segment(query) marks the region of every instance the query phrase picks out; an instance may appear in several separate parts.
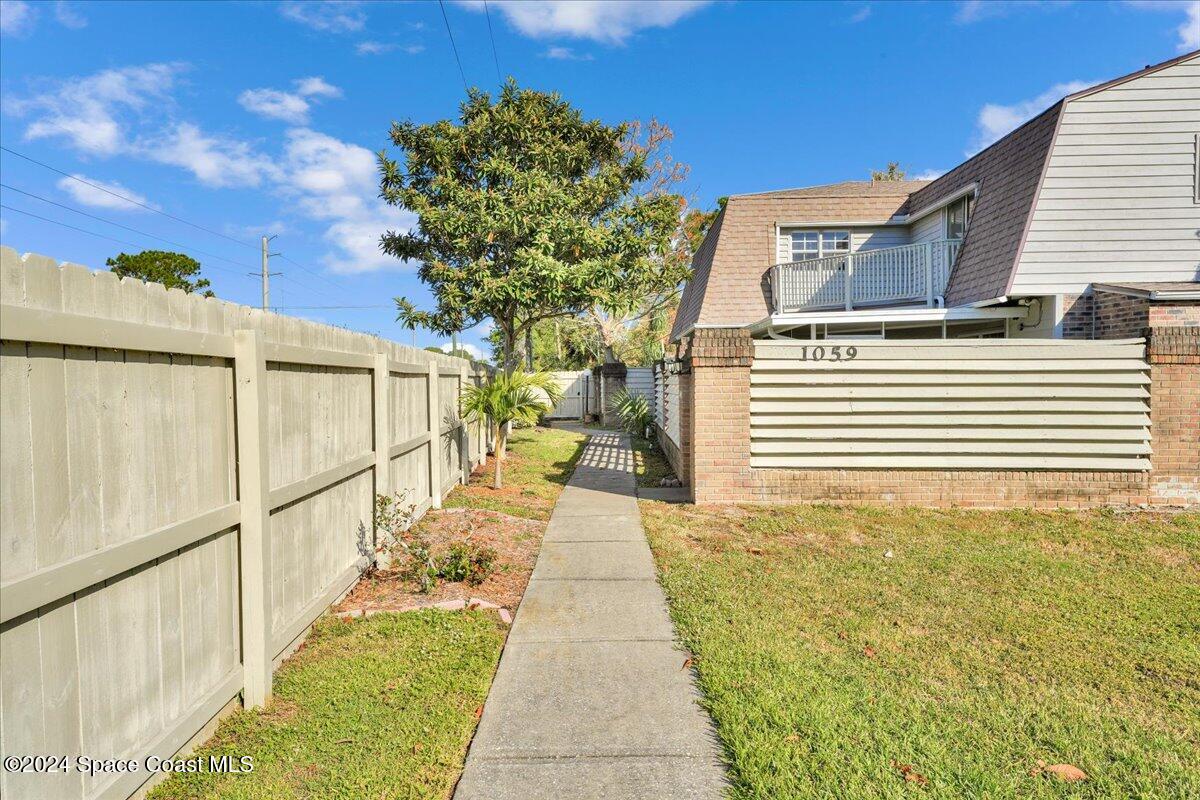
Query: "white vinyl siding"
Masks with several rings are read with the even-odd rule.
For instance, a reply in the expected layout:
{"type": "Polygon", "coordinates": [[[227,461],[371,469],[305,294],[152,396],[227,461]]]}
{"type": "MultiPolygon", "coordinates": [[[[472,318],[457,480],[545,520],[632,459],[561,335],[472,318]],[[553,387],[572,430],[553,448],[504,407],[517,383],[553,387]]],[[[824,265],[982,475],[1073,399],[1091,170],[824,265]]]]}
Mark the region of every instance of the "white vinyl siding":
{"type": "Polygon", "coordinates": [[[1081,293],[1090,283],[1121,281],[1187,281],[1200,279],[1200,210],[1196,202],[1196,138],[1200,130],[1200,56],[1071,102],[1066,105],[1013,283],[1012,294],[1081,293]]]}
{"type": "Polygon", "coordinates": [[[1146,470],[1150,468],[1149,379],[1143,340],[1082,341],[962,340],[927,339],[884,341],[756,341],[751,377],[751,466],[757,468],[832,469],[881,469],[1146,470]]]}
{"type": "MultiPolygon", "coordinates": [[[[791,233],[796,232],[810,232],[819,235],[822,231],[827,233],[848,231],[850,235],[850,252],[856,252],[860,250],[876,249],[900,246],[909,243],[908,230],[902,226],[885,226],[838,228],[831,226],[809,228],[796,226],[780,228],[777,242],[776,263],[788,263],[794,260],[792,256],[792,242],[791,233]]],[[[824,254],[831,255],[836,253],[827,250],[824,254]]]]}
{"type": "Polygon", "coordinates": [[[944,209],[938,209],[916,220],[911,222],[911,243],[922,243],[944,239],[944,209]]]}

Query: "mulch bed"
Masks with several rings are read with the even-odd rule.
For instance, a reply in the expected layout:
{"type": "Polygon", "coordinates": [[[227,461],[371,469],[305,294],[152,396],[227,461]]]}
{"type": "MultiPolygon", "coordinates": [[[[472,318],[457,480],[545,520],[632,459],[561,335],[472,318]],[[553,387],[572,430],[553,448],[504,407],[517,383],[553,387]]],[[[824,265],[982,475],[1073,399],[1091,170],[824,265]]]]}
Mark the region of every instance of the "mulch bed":
{"type": "Polygon", "coordinates": [[[546,522],[524,519],[493,511],[472,509],[430,510],[416,526],[435,554],[440,556],[454,543],[468,538],[476,544],[493,548],[497,554],[495,569],[482,583],[474,586],[463,583],[440,582],[431,592],[421,593],[413,582],[405,580],[394,569],[381,569],[366,575],[335,608],[334,612],[393,610],[412,610],[450,601],[477,599],[514,611],[521,600],[534,566],[546,527],[546,522]]]}

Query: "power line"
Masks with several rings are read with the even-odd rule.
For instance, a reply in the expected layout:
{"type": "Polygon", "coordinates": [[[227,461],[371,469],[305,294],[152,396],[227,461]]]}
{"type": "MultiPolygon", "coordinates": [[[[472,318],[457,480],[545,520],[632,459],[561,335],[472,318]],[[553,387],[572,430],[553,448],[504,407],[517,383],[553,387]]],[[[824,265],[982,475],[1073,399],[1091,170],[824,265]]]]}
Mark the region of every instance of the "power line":
{"type": "Polygon", "coordinates": [[[298,262],[284,254],[280,253],[279,257],[283,260],[319,279],[340,290],[346,289],[343,285],[328,278],[298,262]]]}
{"type": "MultiPolygon", "coordinates": [[[[126,196],[37,160],[0,145],[0,149],[11,154],[75,181],[93,188],[147,210],[205,232],[238,244],[258,249],[258,245],[247,242],[168,213],[149,205],[126,196]]],[[[344,290],[342,285],[316,272],[286,256],[280,256],[295,266],[337,288],[344,290]]],[[[126,228],[134,232],[167,242],[179,247],[184,246],[159,237],[144,233],[98,217],[93,217],[107,223],[126,228]]],[[[187,249],[242,266],[246,265],[193,248],[187,249]]],[[[79,213],[84,213],[77,210],[34,195],[28,195],[79,213]]],[[[13,187],[7,187],[24,194],[29,194],[13,187]]],[[[299,285],[304,285],[285,276],[286,280],[291,280],[299,285]]]]}
{"type": "Polygon", "coordinates": [[[450,26],[444,4],[444,0],[438,0],[441,11],[450,42],[462,81],[465,90],[469,92],[469,88],[450,26]]]}
{"type": "Polygon", "coordinates": [[[274,307],[278,310],[357,310],[382,309],[394,309],[395,305],[376,304],[378,305],[306,305],[282,306],[274,307]]]}
{"type": "MultiPolygon", "coordinates": [[[[86,217],[171,245],[196,254],[220,260],[247,269],[256,269],[251,265],[224,257],[214,253],[170,240],[72,207],[17,188],[7,184],[0,183],[0,187],[4,188],[86,217]]],[[[207,268],[241,276],[241,272],[209,263],[207,268]]],[[[282,273],[273,273],[312,292],[312,288],[282,273]]],[[[123,241],[120,243],[139,248],[143,245],[123,241]]],[[[16,209],[11,209],[31,216],[35,216],[16,209]]],[[[85,233],[92,233],[82,229],[74,228],[85,233]]],[[[65,225],[51,220],[46,220],[56,224],[65,225]]]]}
{"type": "Polygon", "coordinates": [[[141,245],[106,235],[87,230],[65,223],[35,214],[0,203],[0,209],[6,210],[21,214],[36,219],[80,232],[86,234],[132,247],[140,247],[141,245]]]}
{"type": "Polygon", "coordinates": [[[487,0],[483,0],[483,5],[487,22],[488,31],[491,42],[498,81],[502,84],[504,83],[498,59],[498,55],[493,32],[487,0]]]}
{"type": "Polygon", "coordinates": [[[235,238],[168,213],[147,204],[122,195],[109,189],[76,176],[0,145],[0,150],[6,152],[73,180],[145,209],[205,232],[254,249],[256,245],[235,238]]]}
{"type": "MultiPolygon", "coordinates": [[[[244,268],[253,269],[251,265],[233,260],[152,234],[107,219],[23,190],[0,182],[0,187],[69,211],[134,233],[143,236],[211,258],[215,258],[244,268]]],[[[240,274],[227,268],[211,265],[210,268],[240,274]]]]}

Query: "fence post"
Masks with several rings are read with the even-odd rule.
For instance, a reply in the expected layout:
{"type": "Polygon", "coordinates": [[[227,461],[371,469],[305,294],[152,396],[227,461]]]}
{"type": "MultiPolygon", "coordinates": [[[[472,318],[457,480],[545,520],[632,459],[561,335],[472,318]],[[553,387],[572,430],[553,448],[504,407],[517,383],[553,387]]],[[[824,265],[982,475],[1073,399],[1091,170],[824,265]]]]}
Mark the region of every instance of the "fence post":
{"type": "Polygon", "coordinates": [[[441,467],[440,410],[438,393],[439,387],[439,369],[436,361],[431,360],[428,366],[428,385],[427,389],[429,430],[429,466],[431,507],[437,509],[441,508],[441,467]]]}
{"type": "Polygon", "coordinates": [[[457,413],[460,425],[458,438],[460,444],[459,448],[460,454],[460,483],[465,486],[468,482],[471,469],[470,458],[470,438],[467,424],[461,415],[462,394],[469,380],[469,373],[466,365],[460,366],[458,389],[456,400],[457,413]]]}
{"type": "MultiPolygon", "coordinates": [[[[387,495],[391,493],[390,478],[390,460],[391,436],[389,395],[390,391],[390,373],[389,358],[386,352],[380,352],[375,355],[373,370],[374,424],[373,444],[375,457],[375,491],[377,495],[387,495]]],[[[376,559],[379,545],[379,530],[373,525],[373,539],[372,562],[376,559]]]]}
{"type": "Polygon", "coordinates": [[[243,703],[246,708],[262,707],[271,695],[271,617],[269,584],[271,575],[268,434],[266,367],[261,330],[237,330],[234,335],[235,407],[237,426],[238,489],[240,508],[239,543],[243,681],[243,703]]]}
{"type": "Polygon", "coordinates": [[[926,297],[927,307],[933,308],[934,303],[933,261],[934,251],[932,242],[925,242],[925,271],[926,297]]]}
{"type": "Polygon", "coordinates": [[[845,280],[845,308],[848,312],[853,309],[853,254],[848,251],[846,257],[845,280]]]}

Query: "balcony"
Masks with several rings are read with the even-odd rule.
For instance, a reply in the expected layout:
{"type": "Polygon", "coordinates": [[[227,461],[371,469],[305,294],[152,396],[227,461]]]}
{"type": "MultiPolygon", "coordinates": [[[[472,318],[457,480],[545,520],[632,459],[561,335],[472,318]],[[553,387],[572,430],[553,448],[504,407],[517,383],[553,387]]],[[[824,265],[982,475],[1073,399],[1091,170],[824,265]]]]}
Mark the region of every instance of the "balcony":
{"type": "Polygon", "coordinates": [[[939,240],[884,249],[864,250],[802,261],[775,265],[770,272],[773,314],[837,308],[848,310],[870,306],[922,304],[932,308],[944,292],[953,265],[961,245],[961,240],[939,240]]]}

